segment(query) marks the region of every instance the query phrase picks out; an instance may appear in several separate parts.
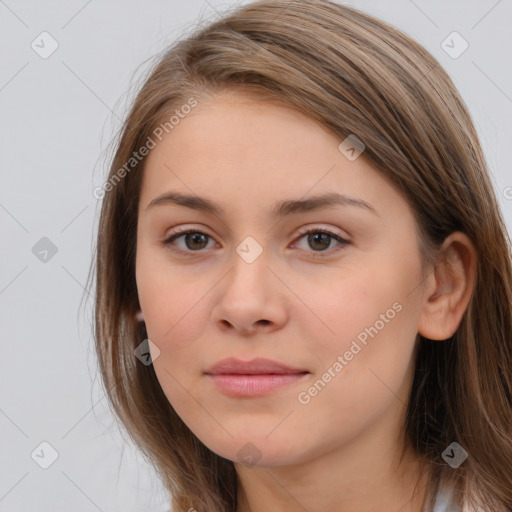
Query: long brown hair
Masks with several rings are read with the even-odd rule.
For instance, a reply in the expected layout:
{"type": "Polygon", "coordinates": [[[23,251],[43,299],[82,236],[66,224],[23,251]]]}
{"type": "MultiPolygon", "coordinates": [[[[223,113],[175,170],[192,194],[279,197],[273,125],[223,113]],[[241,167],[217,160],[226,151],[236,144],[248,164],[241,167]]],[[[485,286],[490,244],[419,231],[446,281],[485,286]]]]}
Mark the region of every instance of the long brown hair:
{"type": "Polygon", "coordinates": [[[429,462],[428,510],[442,480],[453,485],[457,502],[496,511],[512,506],[512,283],[511,244],[487,170],[487,164],[468,110],[447,74],[433,56],[401,31],[356,9],[323,0],[262,0],[239,7],[178,41],[162,55],[145,80],[120,131],[102,201],[97,243],[94,333],[101,374],[111,406],[135,442],[154,465],[172,495],[173,511],[235,512],[237,504],[237,478],[233,462],[211,452],[183,423],[162,391],[152,365],[142,365],[133,352],[147,336],[145,325],[134,318],[139,307],[135,276],[135,256],[138,201],[145,158],[137,152],[165,128],[166,133],[173,129],[171,118],[186,115],[187,106],[211,97],[225,88],[247,89],[270,101],[280,101],[319,121],[342,139],[353,133],[365,144],[364,156],[404,194],[416,217],[424,263],[434,263],[437,248],[450,233],[462,230],[471,240],[479,255],[473,295],[456,334],[445,342],[428,341],[418,335],[415,353],[416,363],[404,432],[420,456],[429,462]],[[440,454],[455,440],[470,454],[466,461],[455,470],[446,464],[440,454]]]}

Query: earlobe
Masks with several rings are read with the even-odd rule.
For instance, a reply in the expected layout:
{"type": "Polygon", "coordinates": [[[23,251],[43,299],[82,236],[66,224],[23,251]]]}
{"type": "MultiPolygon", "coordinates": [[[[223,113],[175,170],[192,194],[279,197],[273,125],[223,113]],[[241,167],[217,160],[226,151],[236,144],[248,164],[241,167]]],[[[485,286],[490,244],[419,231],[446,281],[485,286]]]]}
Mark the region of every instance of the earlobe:
{"type": "Polygon", "coordinates": [[[141,309],[140,309],[136,312],[135,316],[136,320],[140,322],[140,321],[144,321],[144,315],[141,309]]]}
{"type": "Polygon", "coordinates": [[[468,306],[472,293],[475,279],[477,262],[477,254],[473,244],[467,235],[461,232],[454,232],[447,237],[443,244],[440,255],[430,278],[433,290],[425,298],[417,332],[424,337],[433,340],[445,340],[451,337],[456,331],[468,306]]]}

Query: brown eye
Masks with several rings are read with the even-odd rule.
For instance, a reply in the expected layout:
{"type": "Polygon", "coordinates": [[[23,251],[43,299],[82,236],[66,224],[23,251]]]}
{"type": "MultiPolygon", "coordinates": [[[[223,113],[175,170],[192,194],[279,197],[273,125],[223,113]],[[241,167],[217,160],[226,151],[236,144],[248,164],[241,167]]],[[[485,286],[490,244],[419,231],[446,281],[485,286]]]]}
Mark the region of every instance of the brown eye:
{"type": "Polygon", "coordinates": [[[300,239],[305,238],[307,239],[307,248],[302,247],[303,250],[313,249],[313,252],[327,252],[331,247],[333,238],[338,244],[332,249],[334,250],[350,243],[350,242],[336,234],[326,230],[316,229],[311,229],[301,234],[300,239]]]}
{"type": "Polygon", "coordinates": [[[185,235],[185,245],[189,248],[193,250],[204,248],[206,241],[206,245],[208,236],[202,233],[190,233],[185,235]]]}
{"type": "MultiPolygon", "coordinates": [[[[307,247],[298,247],[302,250],[312,253],[316,257],[322,257],[322,253],[331,253],[342,248],[351,243],[340,236],[327,230],[319,229],[309,229],[308,231],[304,231],[298,239],[307,239],[307,247]],[[337,245],[332,247],[334,239],[337,245]]],[[[199,231],[190,229],[192,230],[183,231],[174,234],[162,242],[162,245],[175,252],[183,254],[196,252],[199,253],[204,249],[208,249],[208,241],[214,241],[212,237],[199,231]],[[176,242],[180,240],[180,245],[176,242]]]]}
{"type": "Polygon", "coordinates": [[[318,232],[316,233],[307,235],[308,237],[308,243],[310,247],[314,249],[323,250],[328,249],[331,243],[332,237],[326,233],[318,232]]]}
{"type": "Polygon", "coordinates": [[[207,243],[210,236],[201,232],[193,230],[188,230],[190,231],[181,232],[173,235],[161,243],[165,246],[171,246],[177,240],[183,238],[184,244],[176,250],[180,250],[184,252],[188,252],[199,251],[202,249],[206,248],[207,243]]]}

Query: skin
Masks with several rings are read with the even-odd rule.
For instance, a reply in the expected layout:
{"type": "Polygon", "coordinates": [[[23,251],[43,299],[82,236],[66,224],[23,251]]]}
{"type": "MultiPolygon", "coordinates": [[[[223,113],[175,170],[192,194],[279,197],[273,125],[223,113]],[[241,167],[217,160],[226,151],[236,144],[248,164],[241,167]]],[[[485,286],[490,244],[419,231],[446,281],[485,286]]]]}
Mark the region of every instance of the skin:
{"type": "Polygon", "coordinates": [[[233,460],[241,482],[238,512],[291,511],[421,511],[425,498],[426,472],[420,473],[419,456],[408,446],[401,431],[414,370],[413,351],[418,332],[432,340],[445,340],[455,332],[470,298],[477,256],[467,236],[453,232],[442,247],[447,258],[423,276],[414,214],[400,193],[362,155],[352,162],[337,149],[342,140],[315,121],[292,109],[228,91],[200,103],[148,155],[141,189],[137,233],[136,282],[149,339],[161,350],[153,365],[165,395],[184,422],[205,445],[220,456],[233,460]],[[221,393],[203,372],[212,364],[230,355],[245,360],[263,356],[311,372],[304,380],[260,397],[232,398],[221,393]],[[298,393],[309,390],[365,328],[372,326],[397,302],[403,307],[306,405],[298,400],[298,393]],[[285,199],[301,199],[336,191],[371,203],[377,214],[362,208],[335,205],[318,211],[299,212],[277,220],[270,213],[275,202],[285,199]],[[211,199],[225,211],[219,215],[171,204],[148,207],[151,200],[171,190],[211,199]],[[181,255],[160,244],[178,228],[196,230],[209,236],[196,242],[183,236],[172,243],[181,255]],[[297,231],[305,227],[326,229],[350,242],[341,247],[334,237],[318,243],[297,231]],[[250,235],[264,251],[250,264],[235,249],[250,235]],[[242,464],[238,453],[244,447],[253,454],[254,465],[242,464]],[[407,452],[401,465],[397,459],[403,446],[407,452]],[[413,498],[413,486],[419,478],[419,494],[413,498]]]}

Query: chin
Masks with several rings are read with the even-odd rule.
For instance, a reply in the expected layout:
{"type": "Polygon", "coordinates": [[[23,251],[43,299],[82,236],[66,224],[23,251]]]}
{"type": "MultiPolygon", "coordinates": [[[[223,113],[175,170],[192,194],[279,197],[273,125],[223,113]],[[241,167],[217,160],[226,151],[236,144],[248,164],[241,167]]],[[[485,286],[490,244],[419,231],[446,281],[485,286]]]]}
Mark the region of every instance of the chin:
{"type": "Polygon", "coordinates": [[[266,438],[267,433],[251,436],[246,433],[245,435],[235,436],[233,438],[225,439],[219,443],[219,439],[205,440],[200,440],[212,451],[222,457],[243,465],[251,467],[272,467],[292,465],[300,462],[301,453],[305,448],[299,443],[294,443],[288,435],[285,443],[282,437],[277,436],[273,439],[266,438]]]}

